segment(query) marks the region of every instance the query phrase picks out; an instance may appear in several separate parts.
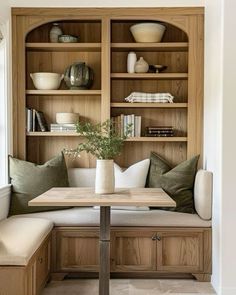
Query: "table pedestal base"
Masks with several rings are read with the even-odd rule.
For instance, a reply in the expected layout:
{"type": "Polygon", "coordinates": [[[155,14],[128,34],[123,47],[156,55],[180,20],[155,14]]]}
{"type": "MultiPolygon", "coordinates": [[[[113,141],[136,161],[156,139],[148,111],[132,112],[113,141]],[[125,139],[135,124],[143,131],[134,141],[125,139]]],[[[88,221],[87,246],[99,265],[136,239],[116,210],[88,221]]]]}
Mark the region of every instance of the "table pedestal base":
{"type": "Polygon", "coordinates": [[[99,295],[109,295],[109,291],[110,269],[110,206],[101,206],[100,209],[100,261],[99,282],[99,295]]]}

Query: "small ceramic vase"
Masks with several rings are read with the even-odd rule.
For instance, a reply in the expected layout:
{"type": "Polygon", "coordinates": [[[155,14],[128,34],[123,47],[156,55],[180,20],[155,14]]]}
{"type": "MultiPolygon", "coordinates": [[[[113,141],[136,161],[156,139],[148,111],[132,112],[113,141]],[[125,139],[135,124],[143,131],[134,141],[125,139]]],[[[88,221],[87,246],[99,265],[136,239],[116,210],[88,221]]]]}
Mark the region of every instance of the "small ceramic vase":
{"type": "Polygon", "coordinates": [[[136,72],[134,70],[135,64],[137,60],[137,57],[135,52],[129,52],[127,58],[127,71],[128,73],[132,73],[136,72]]]}
{"type": "Polygon", "coordinates": [[[112,160],[101,160],[97,159],[96,171],[95,186],[95,193],[100,194],[107,194],[114,193],[115,187],[114,168],[114,161],[112,160]]]}
{"type": "Polygon", "coordinates": [[[135,67],[134,68],[136,73],[144,73],[148,72],[149,66],[147,62],[142,58],[144,57],[140,57],[138,61],[135,63],[135,67]]]}
{"type": "Polygon", "coordinates": [[[63,34],[63,32],[61,28],[60,28],[58,23],[53,23],[53,25],[50,31],[50,41],[51,43],[55,43],[59,42],[58,39],[59,36],[63,34]]]}

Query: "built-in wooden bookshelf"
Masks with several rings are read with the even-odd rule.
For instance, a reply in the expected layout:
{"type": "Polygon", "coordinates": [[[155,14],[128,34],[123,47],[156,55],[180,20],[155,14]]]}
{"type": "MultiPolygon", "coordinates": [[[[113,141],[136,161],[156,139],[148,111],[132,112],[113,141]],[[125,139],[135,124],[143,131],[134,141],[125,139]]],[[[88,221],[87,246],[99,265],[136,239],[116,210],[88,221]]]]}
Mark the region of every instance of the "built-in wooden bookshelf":
{"type": "MultiPolygon", "coordinates": [[[[187,15],[182,9],[169,9],[165,10],[155,9],[101,9],[97,10],[89,9],[78,9],[70,10],[68,15],[64,10],[47,10],[41,15],[30,15],[30,22],[25,21],[19,15],[17,21],[13,15],[14,33],[17,37],[13,39],[13,75],[14,129],[14,155],[34,162],[41,163],[60,152],[63,148],[73,148],[84,138],[75,133],[63,132],[26,132],[25,125],[25,107],[33,108],[44,112],[48,123],[55,123],[56,112],[75,112],[80,114],[80,120],[96,123],[104,121],[114,116],[134,114],[142,117],[142,137],[127,138],[122,155],[115,160],[124,167],[148,157],[151,151],[155,151],[172,163],[176,164],[196,154],[201,154],[202,144],[203,56],[203,20],[201,14],[195,14],[196,10],[191,14],[189,9],[187,15]],[[94,70],[95,80],[90,90],[69,90],[63,81],[59,90],[36,90],[30,78],[30,73],[37,72],[53,72],[64,73],[66,67],[76,61],[84,61],[94,70]],[[129,29],[130,25],[143,21],[161,21],[167,28],[161,43],[135,43],[129,29]],[[129,74],[126,70],[127,55],[129,51],[135,51],[138,57],[142,56],[150,64],[162,64],[167,66],[166,70],[160,73],[129,74]],[[174,96],[174,103],[129,103],[124,100],[130,93],[135,92],[168,92],[174,96]],[[75,35],[80,37],[79,43],[50,43],[49,34],[52,24],[56,20],[65,33],[75,35]],[[145,127],[151,125],[173,126],[176,132],[174,137],[144,137],[145,127]],[[56,17],[52,11],[57,11],[56,17]]],[[[88,155],[84,155],[72,164],[68,162],[68,166],[95,167],[95,159],[88,155]]]]}

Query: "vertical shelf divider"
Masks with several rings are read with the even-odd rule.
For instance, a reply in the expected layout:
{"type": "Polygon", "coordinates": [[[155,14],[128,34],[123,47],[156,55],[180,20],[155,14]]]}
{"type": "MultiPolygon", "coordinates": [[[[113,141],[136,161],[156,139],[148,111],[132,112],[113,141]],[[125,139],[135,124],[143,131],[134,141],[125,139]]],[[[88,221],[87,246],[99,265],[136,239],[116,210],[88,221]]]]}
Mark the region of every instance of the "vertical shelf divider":
{"type": "Polygon", "coordinates": [[[101,122],[103,122],[110,118],[110,43],[110,34],[111,36],[110,27],[110,18],[108,17],[103,17],[102,20],[102,38],[101,59],[101,82],[102,86],[101,103],[101,122]]]}

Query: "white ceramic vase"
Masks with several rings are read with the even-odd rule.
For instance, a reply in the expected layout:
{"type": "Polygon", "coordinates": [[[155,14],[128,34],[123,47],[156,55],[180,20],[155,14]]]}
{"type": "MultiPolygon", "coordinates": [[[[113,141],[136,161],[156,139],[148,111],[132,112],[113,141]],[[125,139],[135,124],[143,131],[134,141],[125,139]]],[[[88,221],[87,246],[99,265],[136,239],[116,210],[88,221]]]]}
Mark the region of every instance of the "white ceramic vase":
{"type": "Polygon", "coordinates": [[[63,31],[62,30],[57,23],[53,23],[53,25],[50,31],[50,42],[55,43],[59,42],[58,39],[59,36],[63,34],[63,31]]]}
{"type": "Polygon", "coordinates": [[[135,64],[137,60],[137,57],[135,52],[129,52],[127,58],[127,71],[128,73],[132,73],[136,72],[134,70],[135,64]]]}
{"type": "Polygon", "coordinates": [[[134,68],[136,73],[144,73],[148,72],[149,66],[147,62],[142,58],[144,57],[140,57],[140,59],[135,63],[135,67],[134,68]]]}
{"type": "Polygon", "coordinates": [[[115,186],[114,169],[114,161],[112,160],[99,160],[98,158],[96,168],[95,193],[100,194],[105,194],[114,193],[115,186]]]}

